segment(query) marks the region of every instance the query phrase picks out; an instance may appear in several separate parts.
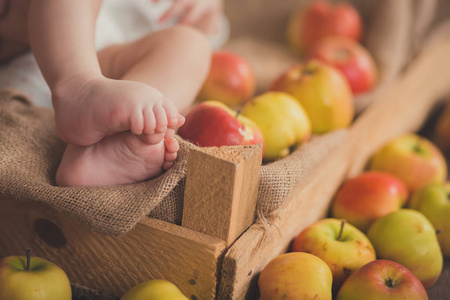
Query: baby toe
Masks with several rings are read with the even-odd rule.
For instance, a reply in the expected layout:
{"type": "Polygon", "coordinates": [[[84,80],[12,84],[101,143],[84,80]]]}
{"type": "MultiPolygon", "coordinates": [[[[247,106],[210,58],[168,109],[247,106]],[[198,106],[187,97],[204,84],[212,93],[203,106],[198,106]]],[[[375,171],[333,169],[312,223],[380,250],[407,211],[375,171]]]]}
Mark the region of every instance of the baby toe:
{"type": "Polygon", "coordinates": [[[166,113],[166,112],[163,107],[159,105],[155,105],[153,108],[154,116],[155,114],[156,123],[155,132],[160,132],[158,133],[167,132],[168,120],[166,113]]]}
{"type": "Polygon", "coordinates": [[[165,143],[166,153],[176,153],[179,149],[180,147],[178,142],[175,138],[171,137],[172,138],[167,138],[165,139],[165,143]]]}
{"type": "Polygon", "coordinates": [[[156,126],[156,120],[155,115],[153,111],[153,108],[151,107],[146,106],[143,110],[144,124],[143,134],[152,134],[155,132],[156,126]]]}
{"type": "Polygon", "coordinates": [[[178,122],[179,124],[179,115],[177,110],[174,104],[170,101],[166,101],[165,103],[164,101],[163,107],[166,113],[168,122],[168,128],[170,128],[175,129],[179,127],[178,122]]]}

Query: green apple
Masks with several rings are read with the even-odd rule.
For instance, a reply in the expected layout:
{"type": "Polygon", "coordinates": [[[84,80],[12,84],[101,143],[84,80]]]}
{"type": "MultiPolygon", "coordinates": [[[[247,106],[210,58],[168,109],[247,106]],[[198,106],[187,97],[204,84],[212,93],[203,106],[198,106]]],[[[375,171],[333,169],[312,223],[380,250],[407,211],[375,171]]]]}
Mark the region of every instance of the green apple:
{"type": "Polygon", "coordinates": [[[327,264],[319,258],[311,254],[300,252],[293,252],[280,255],[269,262],[262,271],[258,279],[258,283],[260,294],[259,300],[286,300],[311,299],[332,300],[332,274],[327,264]]]}
{"type": "Polygon", "coordinates": [[[337,129],[348,127],[354,119],[354,105],[352,92],[348,81],[341,71],[331,66],[316,60],[311,60],[304,64],[300,63],[293,66],[287,70],[282,74],[272,83],[271,90],[276,91],[285,92],[295,97],[303,107],[310,119],[313,133],[322,134],[337,129]]]}
{"type": "Polygon", "coordinates": [[[292,251],[306,252],[317,256],[327,263],[331,270],[333,275],[333,290],[337,291],[346,278],[352,273],[367,263],[376,259],[376,255],[373,246],[365,234],[352,225],[344,221],[332,218],[329,218],[320,220],[306,228],[295,238],[292,247],[292,251]]]}
{"type": "Polygon", "coordinates": [[[269,161],[284,157],[288,155],[292,149],[300,145],[309,139],[311,135],[311,126],[310,121],[303,107],[291,96],[285,93],[279,92],[267,92],[250,100],[243,108],[241,114],[253,121],[259,128],[262,132],[265,142],[264,159],[269,161]]]}
{"type": "Polygon", "coordinates": [[[159,279],[155,279],[140,283],[132,288],[128,291],[121,298],[121,300],[184,300],[188,300],[188,298],[178,289],[176,285],[166,280],[159,279]]]}
{"type": "Polygon", "coordinates": [[[426,217],[421,213],[415,210],[409,209],[401,209],[398,211],[387,215],[375,221],[369,229],[367,235],[375,248],[378,258],[390,260],[400,263],[411,271],[422,283],[427,288],[434,284],[440,275],[443,267],[443,258],[434,227],[426,217]]]}
{"type": "Polygon", "coordinates": [[[337,295],[336,300],[358,300],[362,299],[379,300],[429,300],[425,289],[421,282],[406,268],[400,264],[389,260],[375,260],[365,265],[351,275],[343,284],[337,295]]]}
{"type": "Polygon", "coordinates": [[[410,190],[413,191],[432,183],[441,183],[445,182],[447,175],[447,167],[445,159],[439,149],[429,140],[416,134],[409,133],[395,138],[376,151],[370,160],[369,165],[369,169],[387,172],[393,174],[403,181],[410,190]]]}
{"type": "Polygon", "coordinates": [[[30,256],[30,250],[27,250],[27,257],[21,256],[8,256],[0,260],[0,300],[51,300],[55,299],[60,300],[72,300],[72,295],[70,282],[65,272],[55,264],[44,259],[30,256]]]}
{"type": "Polygon", "coordinates": [[[424,214],[430,221],[434,227],[438,232],[437,236],[442,252],[445,257],[450,257],[450,183],[444,184],[433,184],[425,187],[415,192],[412,197],[409,203],[409,207],[417,210],[424,214]]]}

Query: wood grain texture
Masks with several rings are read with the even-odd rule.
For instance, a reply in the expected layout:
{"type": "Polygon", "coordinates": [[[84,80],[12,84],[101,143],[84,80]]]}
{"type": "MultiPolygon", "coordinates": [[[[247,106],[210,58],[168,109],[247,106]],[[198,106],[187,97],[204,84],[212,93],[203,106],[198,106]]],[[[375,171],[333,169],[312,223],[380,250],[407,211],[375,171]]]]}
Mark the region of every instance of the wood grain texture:
{"type": "Polygon", "coordinates": [[[199,150],[190,150],[183,206],[183,217],[182,226],[222,239],[229,245],[254,222],[262,155],[262,150],[260,146],[244,148],[240,154],[241,158],[234,161],[216,156],[199,150]]]}
{"type": "Polygon", "coordinates": [[[65,216],[35,201],[26,202],[15,199],[1,199],[0,200],[0,257],[12,255],[24,255],[27,246],[32,247],[33,255],[45,258],[59,265],[67,274],[72,283],[76,283],[105,293],[119,297],[131,287],[145,280],[161,278],[174,282],[191,299],[212,299],[216,296],[217,274],[220,261],[226,246],[224,242],[216,238],[210,237],[179,226],[152,219],[145,219],[127,234],[117,237],[107,236],[93,233],[85,226],[70,220],[65,216]]]}
{"type": "Polygon", "coordinates": [[[330,156],[322,162],[310,176],[292,192],[290,196],[275,213],[267,218],[267,224],[259,220],[245,232],[226,253],[223,263],[220,282],[218,299],[255,299],[257,290],[256,282],[258,274],[271,259],[285,252],[293,238],[304,228],[327,214],[330,199],[344,178],[347,169],[350,152],[347,144],[343,143],[331,152],[330,156]]]}
{"type": "Polygon", "coordinates": [[[446,36],[431,44],[419,55],[402,76],[401,76],[380,94],[374,104],[358,118],[351,128],[348,140],[339,146],[305,183],[300,185],[292,195],[275,214],[266,226],[261,222],[257,222],[246,231],[227,252],[224,257],[219,290],[219,299],[256,299],[258,274],[271,259],[285,252],[293,238],[306,226],[326,215],[328,207],[334,193],[344,178],[360,173],[371,154],[383,144],[399,134],[415,131],[422,125],[433,105],[437,103],[439,98],[450,91],[450,61],[447,56],[450,51],[450,36],[446,36]]]}

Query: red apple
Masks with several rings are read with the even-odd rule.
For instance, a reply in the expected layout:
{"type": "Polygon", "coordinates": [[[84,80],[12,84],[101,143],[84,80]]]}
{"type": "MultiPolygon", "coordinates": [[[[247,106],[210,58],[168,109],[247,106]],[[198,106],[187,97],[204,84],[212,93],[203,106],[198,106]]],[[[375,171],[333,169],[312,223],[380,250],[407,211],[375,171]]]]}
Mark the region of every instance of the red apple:
{"type": "Polygon", "coordinates": [[[406,134],[393,139],[387,143],[377,151],[373,155],[369,163],[369,169],[387,172],[392,174],[402,180],[411,191],[417,190],[429,184],[436,183],[444,183],[447,176],[447,165],[444,157],[439,148],[429,140],[416,134],[406,134]]]}
{"type": "Polygon", "coordinates": [[[299,54],[303,54],[313,47],[317,42],[326,37],[335,35],[347,37],[354,40],[359,40],[362,32],[362,22],[358,11],[350,4],[341,2],[341,3],[332,4],[328,1],[324,0],[318,0],[298,8],[291,17],[288,23],[288,41],[292,49],[299,54]]]}
{"type": "Polygon", "coordinates": [[[382,300],[386,299],[397,300],[424,300],[428,298],[425,288],[419,280],[406,268],[400,264],[389,260],[375,260],[365,265],[351,275],[343,284],[337,295],[336,300],[358,300],[363,299],[382,300]]]}
{"type": "Polygon", "coordinates": [[[400,180],[389,173],[372,171],[363,173],[346,181],[338,191],[332,204],[332,215],[334,218],[345,219],[350,223],[365,233],[372,223],[377,219],[392,212],[396,211],[404,205],[408,196],[408,190],[405,184],[400,180]]]}
{"type": "Polygon", "coordinates": [[[313,133],[321,134],[332,130],[346,127],[350,125],[354,116],[354,106],[352,94],[348,81],[340,71],[333,67],[317,60],[310,60],[309,62],[296,64],[288,69],[273,82],[270,89],[274,91],[279,91],[287,93],[295,97],[303,107],[307,114],[311,122],[313,133]]]}
{"type": "Polygon", "coordinates": [[[356,41],[345,37],[333,36],[325,38],[317,43],[311,50],[309,57],[318,59],[339,69],[345,76],[348,80],[351,88],[354,95],[370,91],[376,83],[377,71],[376,65],[372,56],[366,48],[365,48],[356,41]]]}
{"type": "Polygon", "coordinates": [[[208,147],[230,145],[246,145],[262,143],[264,146],[264,140],[263,135],[257,125],[252,121],[239,113],[234,111],[221,102],[212,100],[201,103],[193,108],[186,116],[185,124],[179,128],[178,132],[179,136],[196,144],[202,147],[208,147]]]}
{"type": "Polygon", "coordinates": [[[255,79],[253,71],[248,62],[242,57],[234,53],[227,51],[218,51],[213,54],[209,73],[197,97],[199,101],[215,100],[220,101],[232,107],[241,105],[251,98],[254,94],[255,90],[255,79]]]}

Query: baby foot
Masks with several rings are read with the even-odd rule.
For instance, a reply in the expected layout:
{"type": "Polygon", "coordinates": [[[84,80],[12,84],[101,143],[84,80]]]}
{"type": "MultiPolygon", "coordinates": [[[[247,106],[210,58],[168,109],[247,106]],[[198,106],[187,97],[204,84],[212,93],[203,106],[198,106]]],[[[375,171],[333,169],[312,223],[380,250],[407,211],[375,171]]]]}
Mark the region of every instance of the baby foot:
{"type": "Polygon", "coordinates": [[[165,133],[168,128],[175,129],[184,124],[184,118],[178,113],[174,104],[163,96],[159,91],[143,83],[97,77],[87,79],[75,77],[68,82],[61,84],[53,95],[56,126],[59,136],[68,143],[80,146],[86,146],[93,145],[112,133],[121,132],[129,130],[136,135],[144,134],[149,135],[156,133],[165,133]]]}
{"type": "Polygon", "coordinates": [[[134,183],[153,178],[172,167],[177,156],[179,145],[176,139],[172,136],[164,137],[162,135],[160,140],[152,144],[147,142],[152,139],[146,135],[138,136],[128,131],[110,135],[99,142],[91,146],[82,146],[68,145],[64,154],[56,175],[56,183],[60,186],[108,186],[128,184],[134,183]]]}

